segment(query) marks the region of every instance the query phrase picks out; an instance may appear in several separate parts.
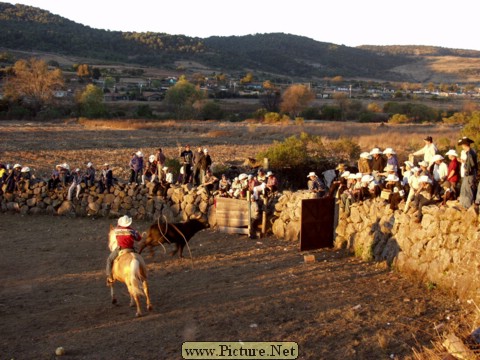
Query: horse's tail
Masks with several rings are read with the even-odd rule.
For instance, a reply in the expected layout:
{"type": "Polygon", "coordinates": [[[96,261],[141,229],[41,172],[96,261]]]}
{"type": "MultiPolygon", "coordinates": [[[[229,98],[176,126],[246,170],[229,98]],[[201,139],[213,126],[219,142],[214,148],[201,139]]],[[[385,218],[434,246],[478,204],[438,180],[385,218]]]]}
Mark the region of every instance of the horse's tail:
{"type": "Polygon", "coordinates": [[[131,275],[130,284],[130,289],[131,295],[135,296],[136,295],[144,296],[145,295],[143,289],[143,281],[145,280],[145,276],[143,275],[143,271],[142,271],[140,262],[137,258],[133,257],[131,264],[131,272],[130,277],[131,275]]]}

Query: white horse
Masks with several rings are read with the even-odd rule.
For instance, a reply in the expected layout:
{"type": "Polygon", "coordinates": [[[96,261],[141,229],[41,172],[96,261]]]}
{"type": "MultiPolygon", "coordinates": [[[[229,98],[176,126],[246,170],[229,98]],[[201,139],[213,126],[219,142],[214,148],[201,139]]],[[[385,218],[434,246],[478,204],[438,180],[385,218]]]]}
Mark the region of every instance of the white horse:
{"type": "MultiPolygon", "coordinates": [[[[127,250],[121,250],[118,256],[115,260],[112,269],[112,273],[113,279],[125,283],[126,286],[130,295],[130,306],[136,306],[137,311],[136,314],[137,317],[142,316],[142,313],[139,298],[141,295],[146,297],[147,310],[152,310],[147,280],[147,269],[144,261],[140,254],[127,250]]],[[[110,251],[114,251],[118,246],[113,226],[110,224],[109,239],[109,247],[110,251]]],[[[114,292],[114,287],[112,283],[111,292],[112,303],[116,305],[117,301],[114,292]]]]}

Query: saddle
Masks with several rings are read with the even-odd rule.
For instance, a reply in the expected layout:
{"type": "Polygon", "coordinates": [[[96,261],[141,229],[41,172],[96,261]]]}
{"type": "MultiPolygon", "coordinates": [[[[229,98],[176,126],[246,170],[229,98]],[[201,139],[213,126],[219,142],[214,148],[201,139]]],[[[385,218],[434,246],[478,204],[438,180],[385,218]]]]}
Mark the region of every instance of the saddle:
{"type": "Polygon", "coordinates": [[[121,256],[127,253],[136,252],[132,249],[121,249],[118,254],[117,259],[121,256]]]}

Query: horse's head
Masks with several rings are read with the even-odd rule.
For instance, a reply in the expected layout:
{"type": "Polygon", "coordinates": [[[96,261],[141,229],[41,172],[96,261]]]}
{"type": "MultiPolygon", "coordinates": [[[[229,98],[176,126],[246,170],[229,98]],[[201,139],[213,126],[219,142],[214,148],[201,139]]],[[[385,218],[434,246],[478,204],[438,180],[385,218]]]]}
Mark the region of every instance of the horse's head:
{"type": "Polygon", "coordinates": [[[118,246],[114,229],[114,228],[110,223],[110,230],[108,236],[108,246],[110,250],[110,252],[114,251],[118,246]]]}

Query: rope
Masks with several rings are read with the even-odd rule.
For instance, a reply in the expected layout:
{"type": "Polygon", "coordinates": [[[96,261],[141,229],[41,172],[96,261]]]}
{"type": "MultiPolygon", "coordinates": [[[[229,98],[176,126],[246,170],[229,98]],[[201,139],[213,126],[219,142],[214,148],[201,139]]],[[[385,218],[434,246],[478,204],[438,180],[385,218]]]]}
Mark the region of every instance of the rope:
{"type": "MultiPolygon", "coordinates": [[[[162,230],[160,224],[160,220],[159,222],[160,216],[157,220],[157,225],[161,234],[166,241],[170,244],[172,244],[172,242],[168,239],[166,235],[168,228],[168,222],[164,214],[163,217],[164,217],[166,226],[165,233],[162,230]]],[[[194,267],[193,258],[188,242],[186,239],[186,238],[182,232],[172,223],[171,222],[171,226],[182,236],[184,240],[190,255],[192,264],[192,268],[194,267]]]]}

